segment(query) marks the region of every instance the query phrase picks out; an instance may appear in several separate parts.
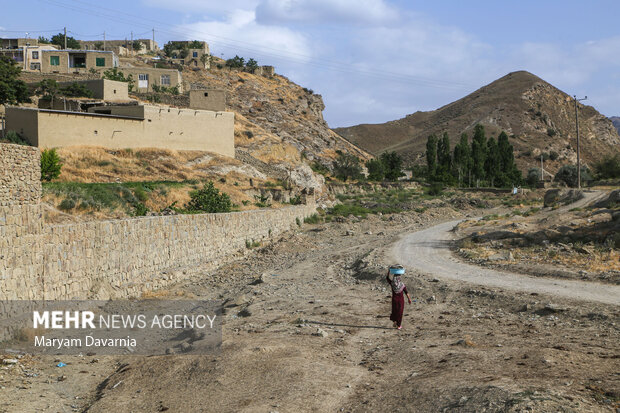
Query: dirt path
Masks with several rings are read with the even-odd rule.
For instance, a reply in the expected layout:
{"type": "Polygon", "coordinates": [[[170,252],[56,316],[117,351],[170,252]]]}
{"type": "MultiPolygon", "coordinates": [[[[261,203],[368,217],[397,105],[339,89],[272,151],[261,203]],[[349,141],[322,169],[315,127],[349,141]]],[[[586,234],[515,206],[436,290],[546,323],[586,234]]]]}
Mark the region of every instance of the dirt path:
{"type": "Polygon", "coordinates": [[[391,255],[394,259],[407,267],[442,278],[448,278],[496,288],[504,288],[524,292],[546,294],[568,298],[609,304],[620,305],[620,286],[599,284],[599,283],[536,277],[485,268],[462,262],[453,255],[450,247],[453,237],[451,229],[461,221],[457,220],[440,224],[424,230],[404,235],[391,249],[391,255]]]}
{"type": "MultiPolygon", "coordinates": [[[[390,251],[390,256],[396,261],[424,273],[431,274],[440,278],[445,278],[498,288],[505,288],[522,292],[545,294],[584,301],[598,302],[606,304],[620,305],[620,286],[572,280],[563,280],[551,278],[544,278],[480,267],[460,261],[451,251],[451,242],[454,238],[452,230],[461,220],[447,222],[419,231],[403,235],[393,246],[390,251]]],[[[572,208],[584,207],[600,199],[606,195],[606,191],[585,191],[583,199],[560,208],[553,213],[559,213],[572,208]]]]}

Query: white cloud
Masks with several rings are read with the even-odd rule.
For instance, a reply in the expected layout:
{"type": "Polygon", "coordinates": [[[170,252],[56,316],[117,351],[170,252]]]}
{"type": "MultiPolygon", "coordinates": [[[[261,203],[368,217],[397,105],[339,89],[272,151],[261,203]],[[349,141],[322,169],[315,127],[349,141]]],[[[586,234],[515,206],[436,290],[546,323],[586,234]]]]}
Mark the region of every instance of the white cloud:
{"type": "Polygon", "coordinates": [[[290,23],[305,24],[344,23],[357,25],[372,24],[381,24],[396,20],[398,16],[397,11],[382,0],[263,0],[256,9],[258,23],[266,24],[286,24],[290,23]]]}
{"type": "Polygon", "coordinates": [[[304,35],[284,27],[259,25],[256,21],[254,11],[242,10],[235,10],[229,14],[226,19],[200,22],[187,24],[177,27],[178,31],[189,33],[189,37],[209,40],[213,52],[221,51],[227,54],[238,54],[248,56],[252,54],[271,56],[278,55],[294,54],[307,56],[312,53],[304,35]]]}
{"type": "Polygon", "coordinates": [[[147,6],[162,8],[184,13],[191,17],[197,13],[201,15],[204,13],[216,13],[219,15],[226,15],[235,10],[254,10],[261,0],[230,0],[224,1],[202,0],[177,0],[173,1],[163,0],[141,0],[147,6]]]}
{"type": "Polygon", "coordinates": [[[199,0],[178,0],[172,4],[161,0],[144,0],[147,4],[172,8],[184,14],[188,24],[179,24],[175,30],[188,34],[188,38],[207,39],[214,53],[258,58],[260,64],[275,64],[277,72],[288,76],[294,81],[323,95],[326,105],[325,116],[331,126],[338,126],[391,120],[419,110],[431,110],[451,102],[512,71],[526,69],[569,93],[588,94],[593,104],[604,112],[611,112],[620,107],[617,75],[620,71],[620,36],[572,45],[553,43],[526,43],[498,48],[494,39],[483,40],[457,27],[449,26],[381,0],[231,0],[227,2],[215,2],[199,0]]]}

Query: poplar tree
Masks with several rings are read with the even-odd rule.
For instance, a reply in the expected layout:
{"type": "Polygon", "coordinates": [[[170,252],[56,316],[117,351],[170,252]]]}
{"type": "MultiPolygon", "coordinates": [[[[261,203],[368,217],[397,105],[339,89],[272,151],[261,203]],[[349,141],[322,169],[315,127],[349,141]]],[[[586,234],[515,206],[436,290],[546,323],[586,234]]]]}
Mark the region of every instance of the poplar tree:
{"type": "Polygon", "coordinates": [[[432,179],[435,175],[437,167],[437,137],[434,135],[430,135],[427,140],[426,147],[426,158],[427,162],[428,172],[429,179],[432,179]]]}
{"type": "Polygon", "coordinates": [[[474,129],[474,134],[471,147],[472,159],[472,171],[474,178],[478,181],[484,179],[485,175],[485,162],[487,154],[487,147],[484,127],[478,123],[474,129]]]}

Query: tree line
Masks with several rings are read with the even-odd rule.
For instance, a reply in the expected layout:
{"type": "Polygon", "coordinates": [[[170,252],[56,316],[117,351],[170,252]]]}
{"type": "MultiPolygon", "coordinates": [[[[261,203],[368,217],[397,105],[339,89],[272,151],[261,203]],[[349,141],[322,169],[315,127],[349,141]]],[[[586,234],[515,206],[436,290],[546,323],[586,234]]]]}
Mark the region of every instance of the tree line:
{"type": "Polygon", "coordinates": [[[478,123],[474,128],[471,144],[467,133],[462,133],[459,142],[451,149],[450,137],[446,131],[440,139],[434,134],[428,137],[426,145],[427,177],[429,181],[440,182],[450,185],[469,186],[476,186],[487,185],[493,187],[507,187],[521,184],[522,180],[521,171],[517,168],[514,158],[514,148],[509,142],[507,134],[503,131],[498,135],[497,141],[494,137],[486,138],[485,129],[478,123]]]}

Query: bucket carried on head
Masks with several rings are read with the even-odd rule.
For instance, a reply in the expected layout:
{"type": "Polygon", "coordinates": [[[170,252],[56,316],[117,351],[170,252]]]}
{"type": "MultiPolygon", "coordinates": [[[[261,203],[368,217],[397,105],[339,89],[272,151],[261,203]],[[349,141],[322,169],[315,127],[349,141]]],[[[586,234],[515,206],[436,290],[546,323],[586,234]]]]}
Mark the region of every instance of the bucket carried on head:
{"type": "Polygon", "coordinates": [[[405,270],[403,266],[399,264],[394,264],[389,267],[389,273],[393,275],[401,275],[405,273],[405,270]]]}

